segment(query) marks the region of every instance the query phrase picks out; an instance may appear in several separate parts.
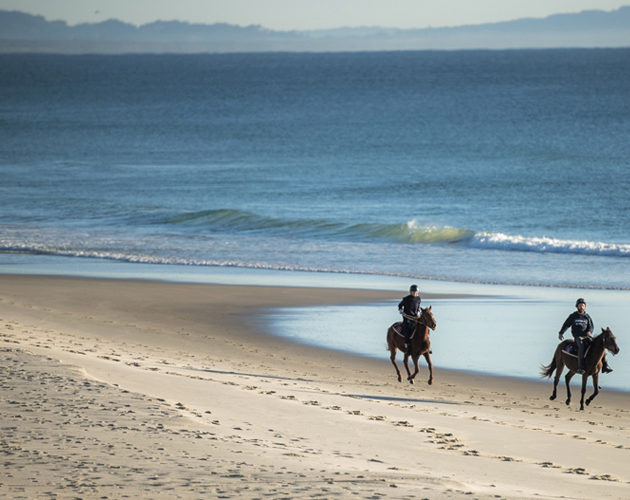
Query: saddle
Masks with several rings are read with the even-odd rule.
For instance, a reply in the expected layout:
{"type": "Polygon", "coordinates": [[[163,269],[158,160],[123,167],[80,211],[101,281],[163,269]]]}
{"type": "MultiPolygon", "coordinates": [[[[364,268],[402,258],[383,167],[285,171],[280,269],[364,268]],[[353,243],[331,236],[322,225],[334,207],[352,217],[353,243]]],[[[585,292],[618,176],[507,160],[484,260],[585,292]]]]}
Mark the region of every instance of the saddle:
{"type": "MultiPolygon", "coordinates": [[[[562,350],[569,355],[573,356],[577,358],[578,350],[576,343],[577,342],[571,342],[562,350]]],[[[589,350],[591,345],[592,339],[588,337],[587,337],[585,341],[584,342],[585,346],[584,355],[585,358],[589,350]]]]}
{"type": "MultiPolygon", "coordinates": [[[[402,322],[397,322],[392,325],[392,327],[396,334],[404,338],[404,334],[402,332],[402,322]]],[[[411,333],[410,339],[413,339],[415,335],[416,331],[415,328],[412,334],[411,333]]]]}

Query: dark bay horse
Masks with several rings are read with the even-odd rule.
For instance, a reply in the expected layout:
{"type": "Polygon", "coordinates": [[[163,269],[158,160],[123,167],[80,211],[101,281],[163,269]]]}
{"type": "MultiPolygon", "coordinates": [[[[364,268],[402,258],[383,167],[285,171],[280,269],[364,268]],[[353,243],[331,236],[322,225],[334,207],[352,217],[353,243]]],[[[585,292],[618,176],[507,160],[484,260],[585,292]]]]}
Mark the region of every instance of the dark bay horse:
{"type": "MultiPolygon", "coordinates": [[[[584,399],[588,377],[591,376],[594,390],[593,394],[586,400],[587,406],[596,397],[599,392],[598,376],[602,366],[602,360],[607,349],[616,355],[620,350],[616,342],[616,338],[610,328],[602,329],[602,333],[593,338],[589,349],[584,359],[584,368],[585,372],[582,376],[581,398],[580,403],[580,410],[584,410],[584,399]]],[[[548,365],[542,367],[541,373],[542,377],[550,378],[554,371],[556,371],[552,395],[550,396],[550,400],[555,400],[557,391],[557,387],[564,365],[569,370],[565,378],[567,391],[567,396],[566,405],[569,405],[571,400],[570,381],[577,370],[577,357],[569,354],[564,351],[565,347],[574,341],[567,339],[560,343],[556,349],[552,362],[548,365]]]]}
{"type": "Polygon", "coordinates": [[[398,349],[405,353],[403,363],[407,372],[409,382],[413,385],[415,376],[419,373],[418,359],[422,354],[427,362],[430,374],[427,384],[431,385],[433,381],[433,366],[430,357],[430,348],[429,329],[435,330],[436,324],[430,305],[429,307],[421,310],[421,315],[417,322],[411,341],[411,356],[415,367],[415,371],[412,375],[409,370],[408,361],[409,355],[405,351],[404,337],[394,329],[394,324],[390,326],[387,332],[387,348],[390,352],[390,358],[396,370],[398,381],[401,382],[402,378],[396,362],[396,354],[398,349]]]}

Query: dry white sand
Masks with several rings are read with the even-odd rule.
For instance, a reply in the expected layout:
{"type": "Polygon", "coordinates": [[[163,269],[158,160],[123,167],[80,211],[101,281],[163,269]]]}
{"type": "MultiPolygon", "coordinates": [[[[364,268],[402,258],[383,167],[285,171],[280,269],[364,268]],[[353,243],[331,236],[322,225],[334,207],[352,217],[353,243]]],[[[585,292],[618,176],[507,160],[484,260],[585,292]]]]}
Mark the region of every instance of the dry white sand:
{"type": "Polygon", "coordinates": [[[390,292],[272,287],[220,286],[50,277],[0,276],[0,415],[2,462],[0,496],[11,498],[273,498],[630,498],[630,402],[627,394],[604,390],[583,413],[576,402],[566,408],[563,387],[558,401],[548,401],[551,384],[481,376],[436,369],[434,386],[426,386],[427,371],[424,365],[416,385],[398,383],[385,351],[381,362],[295,344],[258,332],[266,307],[400,299],[390,292]]]}

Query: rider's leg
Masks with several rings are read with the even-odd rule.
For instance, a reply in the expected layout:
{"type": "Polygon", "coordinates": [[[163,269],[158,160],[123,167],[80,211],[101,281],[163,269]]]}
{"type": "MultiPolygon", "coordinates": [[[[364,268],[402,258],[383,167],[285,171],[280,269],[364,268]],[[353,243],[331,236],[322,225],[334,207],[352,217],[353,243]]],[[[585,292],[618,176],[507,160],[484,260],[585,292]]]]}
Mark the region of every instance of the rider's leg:
{"type": "Polygon", "coordinates": [[[583,338],[581,337],[575,337],[575,341],[577,346],[578,352],[578,362],[577,373],[580,374],[584,372],[583,366],[584,358],[584,345],[583,338]]]}
{"type": "Polygon", "coordinates": [[[406,347],[405,353],[407,354],[411,354],[411,337],[410,339],[413,330],[412,325],[408,323],[410,322],[404,321],[403,324],[403,332],[405,339],[405,349],[406,347]]]}
{"type": "Polygon", "coordinates": [[[605,373],[609,373],[613,371],[613,369],[608,365],[607,360],[607,356],[605,352],[603,359],[602,360],[602,372],[605,373]]]}

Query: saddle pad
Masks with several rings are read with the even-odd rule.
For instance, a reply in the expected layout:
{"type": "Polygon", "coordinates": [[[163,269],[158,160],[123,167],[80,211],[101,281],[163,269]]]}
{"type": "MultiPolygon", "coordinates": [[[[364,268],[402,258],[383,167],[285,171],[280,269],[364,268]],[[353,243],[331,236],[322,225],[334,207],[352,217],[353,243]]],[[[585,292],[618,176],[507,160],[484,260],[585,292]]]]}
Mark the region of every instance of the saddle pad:
{"type": "MultiPolygon", "coordinates": [[[[393,324],[392,327],[396,334],[397,334],[402,337],[404,337],[403,333],[402,332],[402,322],[397,322],[393,324]]],[[[413,339],[415,335],[415,329],[414,331],[410,337],[410,339],[413,339]]]]}

